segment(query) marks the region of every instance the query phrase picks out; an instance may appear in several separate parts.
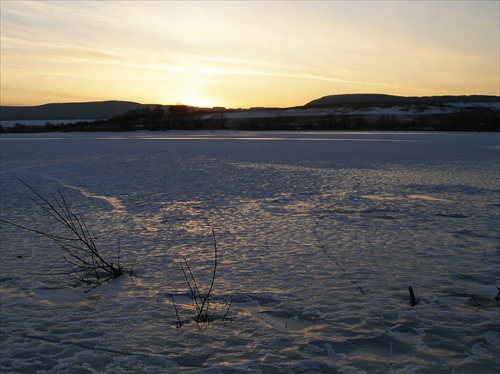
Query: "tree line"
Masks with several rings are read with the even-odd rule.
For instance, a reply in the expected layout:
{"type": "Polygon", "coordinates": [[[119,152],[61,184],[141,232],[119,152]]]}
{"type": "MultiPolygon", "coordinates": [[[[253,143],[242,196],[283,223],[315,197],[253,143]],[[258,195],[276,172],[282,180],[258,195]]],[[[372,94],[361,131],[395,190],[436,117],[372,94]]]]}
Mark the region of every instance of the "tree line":
{"type": "Polygon", "coordinates": [[[63,124],[53,124],[48,122],[44,125],[26,125],[19,123],[11,127],[0,126],[0,132],[7,133],[55,132],[86,131],[131,131],[142,130],[157,131],[180,130],[218,130],[222,129],[241,130],[343,130],[360,131],[375,130],[408,131],[475,131],[496,132],[500,131],[500,112],[486,109],[450,113],[432,114],[416,114],[404,119],[394,115],[379,115],[333,114],[317,116],[273,116],[258,118],[244,118],[230,119],[226,118],[224,110],[217,111],[182,105],[176,105],[167,107],[159,106],[146,106],[130,110],[125,113],[105,120],[80,122],[63,124]]]}

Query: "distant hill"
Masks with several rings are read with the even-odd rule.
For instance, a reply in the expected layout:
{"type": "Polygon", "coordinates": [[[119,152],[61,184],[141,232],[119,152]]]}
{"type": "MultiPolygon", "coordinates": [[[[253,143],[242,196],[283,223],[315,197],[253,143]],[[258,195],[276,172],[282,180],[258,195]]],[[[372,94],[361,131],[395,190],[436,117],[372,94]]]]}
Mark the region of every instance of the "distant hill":
{"type": "MultiPolygon", "coordinates": [[[[121,101],[105,101],[101,102],[53,103],[36,106],[0,106],[0,121],[40,120],[75,119],[82,120],[109,119],[135,109],[146,107],[152,108],[156,104],[143,104],[135,102],[121,101]]],[[[343,105],[360,105],[367,106],[408,104],[429,104],[436,105],[436,103],[500,103],[500,97],[483,95],[459,96],[442,96],[408,97],[379,94],[342,94],[326,96],[309,102],[303,106],[295,107],[295,110],[343,105]]],[[[219,108],[219,112],[226,112],[225,108],[219,108]]],[[[278,110],[281,108],[266,108],[270,110],[278,110]]],[[[165,109],[169,106],[159,105],[165,109]]],[[[266,111],[264,107],[258,109],[266,111]]]]}
{"type": "Polygon", "coordinates": [[[341,104],[407,104],[414,103],[414,104],[443,102],[450,103],[479,103],[500,103],[500,97],[498,96],[479,95],[445,96],[406,97],[381,94],[341,94],[339,95],[331,95],[320,98],[307,103],[304,107],[321,106],[325,106],[341,104]]]}
{"type": "Polygon", "coordinates": [[[408,97],[379,94],[346,94],[326,96],[312,101],[302,106],[287,108],[268,108],[262,107],[246,109],[202,108],[179,105],[170,106],[121,101],[49,104],[29,107],[0,106],[0,132],[73,131],[118,131],[141,130],[198,129],[282,130],[412,130],[469,131],[500,131],[500,96],[479,95],[408,97]]]}
{"type": "Polygon", "coordinates": [[[0,120],[6,121],[21,120],[43,120],[66,119],[108,119],[134,109],[145,106],[137,102],[117,101],[105,101],[103,102],[58,103],[54,103],[37,106],[0,106],[0,120]]]}

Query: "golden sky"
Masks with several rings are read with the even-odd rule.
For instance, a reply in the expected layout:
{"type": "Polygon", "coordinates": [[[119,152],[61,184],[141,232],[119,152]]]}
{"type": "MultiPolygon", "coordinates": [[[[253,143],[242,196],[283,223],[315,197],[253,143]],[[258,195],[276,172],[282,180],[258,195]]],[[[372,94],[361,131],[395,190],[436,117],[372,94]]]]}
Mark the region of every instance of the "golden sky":
{"type": "Polygon", "coordinates": [[[407,96],[481,94],[500,95],[500,1],[484,1],[205,1],[84,1],[80,0],[40,1],[0,0],[1,31],[0,82],[0,105],[36,105],[54,102],[125,100],[143,103],[173,104],[180,103],[199,106],[221,106],[232,108],[298,106],[325,95],[351,93],[380,93],[407,96]]]}

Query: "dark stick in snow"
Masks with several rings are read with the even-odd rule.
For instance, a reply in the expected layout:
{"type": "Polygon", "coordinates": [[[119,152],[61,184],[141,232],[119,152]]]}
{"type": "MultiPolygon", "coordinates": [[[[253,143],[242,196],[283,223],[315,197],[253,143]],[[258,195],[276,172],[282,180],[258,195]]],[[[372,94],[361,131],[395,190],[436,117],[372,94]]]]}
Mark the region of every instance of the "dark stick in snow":
{"type": "Polygon", "coordinates": [[[411,306],[415,306],[417,304],[414,293],[412,287],[409,287],[409,291],[411,300],[410,302],[411,306]]]}

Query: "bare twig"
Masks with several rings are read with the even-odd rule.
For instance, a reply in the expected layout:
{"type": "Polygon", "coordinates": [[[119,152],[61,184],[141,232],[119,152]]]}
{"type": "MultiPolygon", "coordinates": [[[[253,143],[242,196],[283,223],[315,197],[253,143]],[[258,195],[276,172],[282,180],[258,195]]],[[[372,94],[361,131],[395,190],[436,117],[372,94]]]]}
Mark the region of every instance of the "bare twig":
{"type": "Polygon", "coordinates": [[[179,328],[182,326],[181,321],[180,319],[178,310],[173,296],[172,294],[171,297],[175,311],[177,319],[177,323],[176,327],[179,328]]]}
{"type": "Polygon", "coordinates": [[[192,272],[186,259],[184,257],[185,264],[187,268],[190,275],[191,281],[190,280],[182,263],[181,264],[181,269],[184,275],[185,279],[190,291],[190,293],[194,301],[196,308],[198,316],[200,315],[200,308],[198,302],[198,297],[200,297],[201,298],[196,281],[192,272]]]}
{"type": "Polygon", "coordinates": [[[410,304],[411,306],[415,306],[417,304],[416,300],[412,287],[409,287],[410,299],[411,299],[410,304]]]}
{"type": "Polygon", "coordinates": [[[481,303],[480,305],[479,303],[476,299],[472,293],[471,296],[471,297],[473,300],[478,306],[479,307],[481,307],[481,303]]]}
{"type": "MultiPolygon", "coordinates": [[[[214,229],[212,229],[213,244],[214,252],[214,262],[211,280],[206,293],[201,293],[198,283],[190,266],[186,258],[183,256],[183,263],[181,263],[181,268],[196,310],[196,315],[194,320],[200,328],[200,324],[210,323],[214,321],[217,310],[217,306],[212,308],[211,305],[212,294],[217,274],[218,260],[218,251],[216,238],[214,229]]],[[[232,303],[232,298],[222,319],[225,319],[228,313],[232,303]]],[[[177,314],[177,309],[174,301],[174,305],[177,314]]]]}
{"type": "Polygon", "coordinates": [[[201,308],[200,308],[202,312],[205,311],[205,315],[201,316],[204,317],[204,322],[208,322],[208,312],[210,300],[210,295],[213,289],[213,286],[215,282],[218,260],[218,254],[216,238],[214,229],[212,228],[213,243],[214,251],[214,264],[212,277],[209,289],[205,297],[203,298],[201,308]],[[206,309],[205,307],[206,304],[206,309]]]}
{"type": "Polygon", "coordinates": [[[83,283],[100,285],[111,279],[116,278],[126,273],[132,274],[132,270],[127,270],[122,268],[120,262],[120,246],[118,252],[118,265],[116,266],[111,262],[107,261],[100,252],[83,218],[73,213],[61,191],[52,195],[52,202],[43,196],[32,187],[25,182],[20,180],[35,196],[36,198],[29,196],[29,199],[61,225],[68,235],[54,234],[50,233],[11,222],[7,220],[0,219],[3,222],[27,231],[35,233],[48,238],[57,243],[63,251],[63,257],[71,269],[67,274],[77,281],[75,287],[83,283]]]}
{"type": "Polygon", "coordinates": [[[232,304],[233,300],[233,295],[231,295],[229,304],[228,305],[225,313],[223,317],[222,318],[223,321],[227,319],[226,318],[228,314],[232,304]]]}

